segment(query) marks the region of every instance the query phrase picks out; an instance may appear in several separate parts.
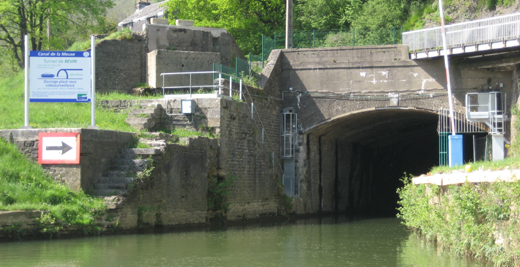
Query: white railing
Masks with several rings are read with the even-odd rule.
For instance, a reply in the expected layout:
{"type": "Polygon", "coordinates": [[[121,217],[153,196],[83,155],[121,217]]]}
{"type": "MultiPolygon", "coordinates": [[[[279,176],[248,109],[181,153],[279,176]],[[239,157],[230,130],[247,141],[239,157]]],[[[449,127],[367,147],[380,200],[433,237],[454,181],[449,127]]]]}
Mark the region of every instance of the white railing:
{"type": "Polygon", "coordinates": [[[173,94],[167,94],[167,90],[185,90],[189,89],[189,98],[193,98],[193,89],[210,88],[218,91],[211,94],[203,94],[208,95],[222,96],[223,89],[229,89],[229,97],[232,98],[233,96],[233,80],[239,80],[238,93],[239,100],[242,100],[243,92],[242,88],[243,82],[242,78],[227,74],[217,71],[199,71],[197,72],[183,72],[163,73],[159,74],[162,76],[162,84],[163,98],[175,98],[184,96],[185,95],[173,94]],[[182,76],[188,76],[189,78],[188,84],[184,85],[180,85],[166,86],[166,76],[180,77],[177,79],[172,79],[177,83],[185,81],[182,76]],[[194,83],[194,76],[199,77],[205,75],[217,75],[218,73],[218,78],[217,83],[219,84],[214,84],[214,78],[211,79],[211,84],[207,84],[207,79],[200,78],[196,80],[203,83],[201,84],[194,83]],[[226,87],[223,83],[224,79],[221,77],[228,76],[229,78],[229,87],[226,87]]]}
{"type": "MultiPolygon", "coordinates": [[[[455,24],[445,26],[447,47],[451,47],[471,45],[494,42],[513,39],[520,37],[520,13],[506,15],[455,24]]],[[[409,50],[414,51],[418,51],[428,49],[435,49],[442,48],[442,42],[441,27],[434,27],[420,30],[405,32],[402,35],[402,43],[409,45],[409,50]]]]}

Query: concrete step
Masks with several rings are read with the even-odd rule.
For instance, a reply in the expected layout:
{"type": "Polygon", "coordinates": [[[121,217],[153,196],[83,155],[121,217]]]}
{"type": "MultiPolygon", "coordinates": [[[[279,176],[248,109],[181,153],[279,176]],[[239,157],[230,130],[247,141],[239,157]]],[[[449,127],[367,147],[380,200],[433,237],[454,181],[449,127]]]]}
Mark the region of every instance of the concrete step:
{"type": "Polygon", "coordinates": [[[136,159],[140,158],[142,159],[146,159],[150,156],[156,156],[164,154],[162,149],[154,148],[128,148],[123,150],[120,158],[125,159],[136,159]]]}
{"type": "Polygon", "coordinates": [[[172,120],[172,123],[187,122],[192,123],[188,117],[189,116],[187,116],[183,114],[177,114],[173,115],[169,115],[172,120]]]}
{"type": "Polygon", "coordinates": [[[149,125],[153,123],[153,119],[149,117],[142,118],[136,117],[129,117],[125,119],[125,122],[135,127],[137,126],[143,128],[150,127],[154,125],[149,125]]]}
{"type": "Polygon", "coordinates": [[[122,170],[128,167],[132,167],[137,166],[141,167],[141,166],[145,167],[148,162],[148,159],[135,159],[121,158],[113,161],[112,166],[114,169],[111,170],[122,170]]]}
{"type": "Polygon", "coordinates": [[[137,172],[142,171],[147,167],[149,163],[149,159],[139,159],[125,158],[121,158],[116,160],[115,160],[112,164],[108,169],[108,171],[120,171],[130,173],[128,172],[133,173],[137,172]]]}
{"type": "Polygon", "coordinates": [[[133,183],[133,182],[135,178],[133,177],[100,177],[100,181],[99,182],[100,184],[115,183],[122,183],[126,184],[133,183]]]}
{"type": "Polygon", "coordinates": [[[128,185],[127,183],[98,183],[94,185],[94,190],[105,190],[122,189],[127,189],[128,185]]]}
{"type": "Polygon", "coordinates": [[[160,132],[148,132],[144,135],[147,137],[143,137],[143,139],[154,140],[163,140],[167,141],[174,142],[178,141],[178,136],[160,132]]]}
{"type": "Polygon", "coordinates": [[[102,190],[93,190],[93,195],[96,196],[104,196],[102,197],[109,196],[121,196],[127,194],[128,192],[127,190],[115,189],[106,189],[102,190]]]}
{"type": "Polygon", "coordinates": [[[140,138],[140,142],[148,145],[152,147],[157,148],[165,147],[167,144],[165,140],[163,139],[156,139],[140,138]]]}
{"type": "Polygon", "coordinates": [[[171,108],[171,107],[167,109],[167,112],[170,114],[175,114],[173,115],[181,114],[181,108],[171,108]]]}
{"type": "Polygon", "coordinates": [[[184,123],[179,123],[175,124],[172,124],[173,129],[183,129],[193,131],[197,131],[197,129],[192,125],[194,124],[184,123]]]}
{"type": "MultiPolygon", "coordinates": [[[[109,170],[104,172],[104,177],[124,177],[128,176],[129,171],[125,170],[109,170]]],[[[130,172],[131,174],[131,171],[130,172]]]]}
{"type": "Polygon", "coordinates": [[[128,111],[129,116],[137,117],[138,116],[141,114],[145,114],[146,115],[151,116],[156,113],[156,109],[154,108],[145,108],[143,109],[132,109],[128,111]]]}

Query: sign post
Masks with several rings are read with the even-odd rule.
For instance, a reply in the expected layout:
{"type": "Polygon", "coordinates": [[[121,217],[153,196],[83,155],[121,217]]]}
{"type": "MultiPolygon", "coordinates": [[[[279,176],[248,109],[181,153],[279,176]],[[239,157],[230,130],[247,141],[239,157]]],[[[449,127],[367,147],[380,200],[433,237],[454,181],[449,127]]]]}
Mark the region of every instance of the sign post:
{"type": "Polygon", "coordinates": [[[24,125],[21,129],[29,129],[33,128],[29,125],[29,36],[25,34],[24,41],[24,64],[25,70],[24,68],[25,76],[25,88],[24,113],[24,125]]]}
{"type": "Polygon", "coordinates": [[[96,79],[95,72],[95,37],[93,34],[91,37],[91,126],[87,127],[90,129],[99,129],[95,124],[95,77],[96,79]]]}

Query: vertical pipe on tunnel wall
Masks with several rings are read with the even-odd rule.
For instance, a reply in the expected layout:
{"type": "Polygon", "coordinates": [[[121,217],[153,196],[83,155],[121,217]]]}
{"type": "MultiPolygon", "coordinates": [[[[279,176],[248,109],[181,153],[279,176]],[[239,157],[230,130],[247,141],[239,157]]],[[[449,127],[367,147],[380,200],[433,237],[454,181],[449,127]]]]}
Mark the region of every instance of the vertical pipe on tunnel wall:
{"type": "Polygon", "coordinates": [[[338,210],[339,198],[339,159],[338,151],[339,143],[337,139],[335,141],[335,172],[334,187],[333,206],[332,210],[335,212],[339,211],[338,210]]]}
{"type": "Polygon", "coordinates": [[[320,211],[321,212],[323,208],[323,187],[321,183],[322,181],[323,170],[322,166],[323,162],[322,163],[321,143],[321,136],[322,138],[321,134],[318,138],[318,174],[319,172],[318,179],[318,211],[320,211]]]}

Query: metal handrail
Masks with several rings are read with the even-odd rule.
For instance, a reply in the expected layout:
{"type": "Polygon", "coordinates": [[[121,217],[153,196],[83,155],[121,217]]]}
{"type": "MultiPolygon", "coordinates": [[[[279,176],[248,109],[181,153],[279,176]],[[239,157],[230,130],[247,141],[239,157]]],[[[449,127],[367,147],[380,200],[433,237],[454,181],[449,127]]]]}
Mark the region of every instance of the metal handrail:
{"type": "MultiPolygon", "coordinates": [[[[487,43],[508,38],[516,38],[520,36],[520,13],[516,13],[507,15],[453,24],[445,26],[447,38],[446,42],[448,47],[453,47],[459,45],[467,45],[487,43]]],[[[409,49],[414,51],[440,47],[442,46],[441,27],[434,27],[432,28],[424,29],[406,32],[402,33],[402,44],[409,44],[409,49]]]]}
{"type": "Polygon", "coordinates": [[[222,76],[225,75],[230,77],[229,82],[229,97],[233,97],[233,79],[239,80],[239,100],[242,100],[243,91],[242,86],[243,82],[242,78],[232,75],[220,72],[221,71],[194,71],[190,72],[181,72],[161,73],[163,83],[162,84],[163,98],[166,98],[165,90],[174,89],[184,89],[189,88],[189,93],[191,99],[192,97],[192,87],[201,88],[213,88],[218,87],[218,96],[222,95],[223,84],[222,83],[222,76]],[[209,85],[201,84],[203,85],[192,85],[192,75],[203,75],[205,74],[218,74],[219,79],[218,80],[219,84],[217,86],[213,84],[209,85]],[[189,86],[165,86],[165,76],[176,76],[178,75],[189,75],[189,86]]]}

